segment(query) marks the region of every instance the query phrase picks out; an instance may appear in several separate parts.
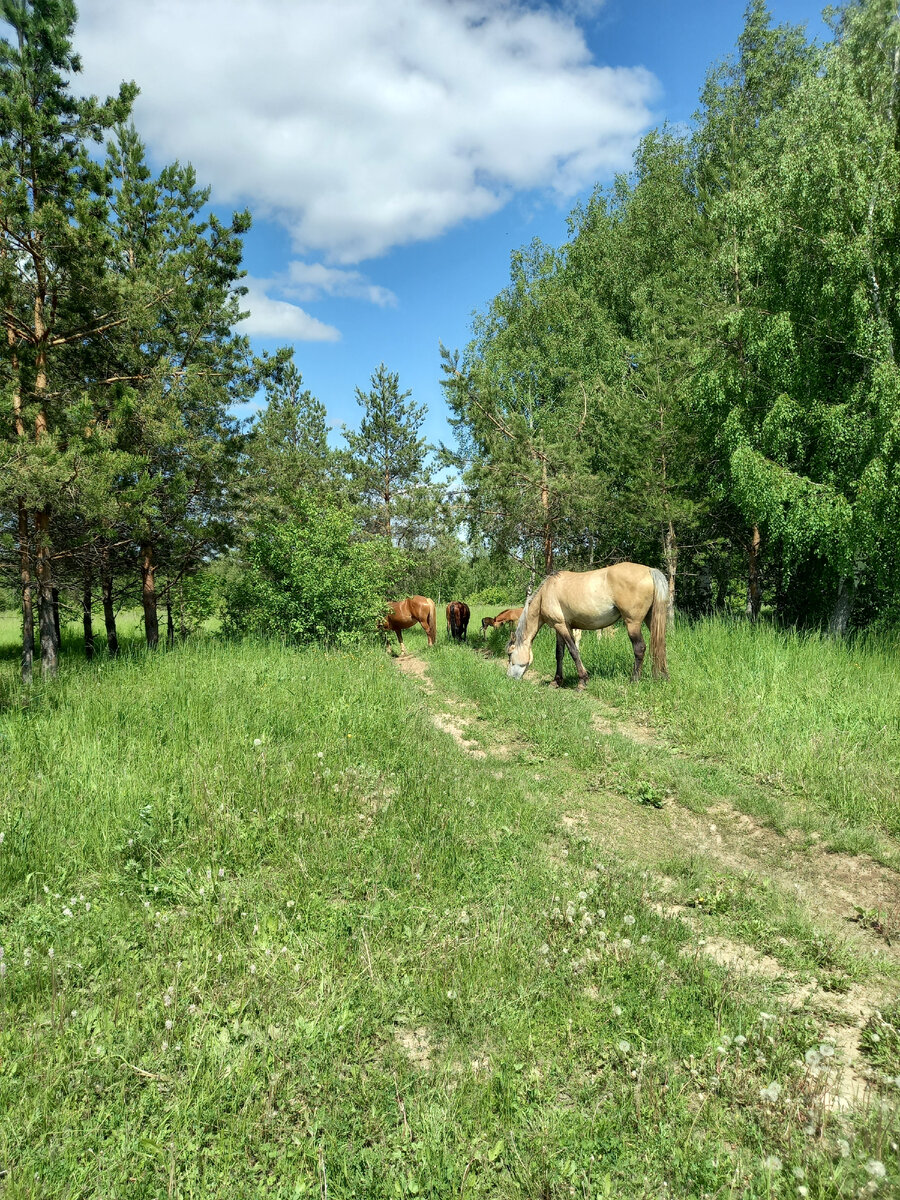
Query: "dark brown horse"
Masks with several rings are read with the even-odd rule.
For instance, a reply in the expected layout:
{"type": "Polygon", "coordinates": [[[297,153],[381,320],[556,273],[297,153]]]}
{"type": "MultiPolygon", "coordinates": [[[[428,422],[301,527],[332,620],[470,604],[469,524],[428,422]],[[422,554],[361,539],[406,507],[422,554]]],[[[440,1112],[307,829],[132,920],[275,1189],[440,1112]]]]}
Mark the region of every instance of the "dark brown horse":
{"type": "Polygon", "coordinates": [[[428,645],[433,646],[436,640],[436,608],[433,600],[426,597],[417,595],[395,602],[388,602],[388,613],[378,621],[378,628],[383,632],[396,632],[401,649],[401,653],[405,653],[402,631],[410,628],[417,623],[421,624],[427,635],[428,645]]]}
{"type": "Polygon", "coordinates": [[[470,617],[470,610],[468,605],[463,602],[454,601],[449,604],[446,609],[447,630],[450,637],[459,641],[465,641],[470,617]]]}
{"type": "Polygon", "coordinates": [[[482,621],[482,633],[486,634],[488,628],[497,628],[501,627],[505,624],[517,624],[523,610],[522,608],[509,608],[502,611],[494,617],[485,617],[482,621]]]}

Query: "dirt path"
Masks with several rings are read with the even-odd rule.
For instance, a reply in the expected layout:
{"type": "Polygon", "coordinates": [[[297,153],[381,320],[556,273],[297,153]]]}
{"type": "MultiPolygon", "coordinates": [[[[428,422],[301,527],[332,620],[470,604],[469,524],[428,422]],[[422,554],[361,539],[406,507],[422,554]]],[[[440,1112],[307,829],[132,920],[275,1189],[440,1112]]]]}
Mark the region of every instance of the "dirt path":
{"type": "MultiPolygon", "coordinates": [[[[811,921],[850,944],[882,976],[867,983],[847,983],[844,992],[828,991],[811,972],[792,972],[773,957],[737,940],[711,934],[697,940],[704,953],[728,969],[773,982],[782,989],[785,1007],[812,1015],[836,1051],[833,1067],[826,1063],[824,1102],[833,1109],[863,1102],[870,1092],[866,1065],[859,1049],[859,1035],[872,1014],[898,992],[897,971],[900,966],[900,875],[866,856],[831,853],[817,843],[817,837],[795,831],[782,835],[720,799],[701,815],[669,800],[660,808],[636,805],[613,793],[589,790],[573,773],[567,808],[560,813],[560,843],[582,836],[647,870],[665,887],[664,864],[678,857],[694,861],[703,871],[724,873],[779,889],[806,910],[811,921]]],[[[422,686],[435,710],[430,714],[434,725],[474,758],[507,757],[512,748],[502,743],[482,745],[465,734],[473,718],[452,711],[461,701],[451,694],[438,694],[425,661],[411,653],[395,659],[398,668],[422,686]]],[[[599,737],[622,736],[640,744],[665,748],[651,729],[620,718],[591,697],[585,699],[596,708],[591,722],[599,737]]],[[[699,912],[673,902],[659,908],[665,915],[684,922],[699,935],[704,926],[699,912]]],[[[559,844],[549,850],[556,858],[562,848],[559,844]]]]}

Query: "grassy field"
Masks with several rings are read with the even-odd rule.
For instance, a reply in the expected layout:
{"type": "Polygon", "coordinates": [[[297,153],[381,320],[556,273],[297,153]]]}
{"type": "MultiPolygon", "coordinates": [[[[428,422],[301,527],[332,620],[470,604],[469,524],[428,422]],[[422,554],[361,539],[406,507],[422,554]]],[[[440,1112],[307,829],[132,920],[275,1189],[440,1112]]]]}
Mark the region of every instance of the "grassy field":
{"type": "MultiPolygon", "coordinates": [[[[485,653],[408,633],[409,671],[376,647],[352,654],[208,640],[149,657],[139,649],[85,666],[72,651],[57,682],[24,695],[16,684],[15,622],[0,623],[0,1197],[101,1197],[849,1197],[899,1188],[897,964],[887,905],[830,911],[827,878],[865,849],[887,865],[897,863],[897,656],[888,644],[843,645],[714,623],[675,631],[670,652],[671,685],[628,687],[628,639],[584,640],[589,695],[506,681],[499,634],[485,653]],[[732,819],[752,822],[753,856],[729,830],[732,819]],[[808,890],[781,884],[789,858],[808,890]],[[852,1054],[846,1034],[856,1019],[860,1036],[852,1054]]],[[[871,860],[861,898],[897,877],[871,860]]],[[[534,675],[552,672],[552,638],[541,635],[534,675]]]]}

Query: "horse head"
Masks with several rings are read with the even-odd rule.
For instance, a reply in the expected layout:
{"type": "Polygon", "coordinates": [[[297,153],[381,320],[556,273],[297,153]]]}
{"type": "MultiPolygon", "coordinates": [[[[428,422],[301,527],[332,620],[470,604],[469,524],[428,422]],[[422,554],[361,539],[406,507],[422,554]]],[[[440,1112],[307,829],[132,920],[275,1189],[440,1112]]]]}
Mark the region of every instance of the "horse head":
{"type": "Polygon", "coordinates": [[[530,597],[528,597],[514,632],[507,646],[507,656],[508,660],[507,677],[515,679],[521,679],[528,667],[533,661],[533,651],[532,646],[533,640],[526,645],[525,630],[530,602],[530,597]]]}

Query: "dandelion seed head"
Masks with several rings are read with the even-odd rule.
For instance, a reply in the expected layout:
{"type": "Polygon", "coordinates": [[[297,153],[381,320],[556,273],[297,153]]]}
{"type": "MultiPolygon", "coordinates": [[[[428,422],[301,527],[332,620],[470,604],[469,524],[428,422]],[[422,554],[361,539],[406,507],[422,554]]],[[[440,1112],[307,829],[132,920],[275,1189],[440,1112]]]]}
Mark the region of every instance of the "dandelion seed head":
{"type": "Polygon", "coordinates": [[[824,1058],[832,1057],[835,1053],[835,1046],[829,1043],[821,1043],[818,1048],[820,1055],[824,1058]]]}
{"type": "Polygon", "coordinates": [[[780,1097],[782,1089],[781,1085],[776,1081],[772,1081],[768,1086],[760,1089],[760,1096],[764,1101],[772,1103],[776,1102],[780,1097]]]}
{"type": "Polygon", "coordinates": [[[773,1173],[781,1171],[783,1165],[781,1159],[776,1155],[771,1155],[762,1160],[763,1169],[773,1173]]]}
{"type": "Polygon", "coordinates": [[[805,1052],[805,1060],[808,1065],[813,1066],[820,1064],[821,1056],[818,1050],[811,1048],[805,1052]]]}
{"type": "Polygon", "coordinates": [[[452,1001],[457,998],[457,994],[454,989],[449,989],[446,993],[447,999],[452,1001]]]}
{"type": "Polygon", "coordinates": [[[627,1055],[631,1051],[631,1046],[628,1041],[623,1039],[619,1041],[617,1045],[620,1052],[627,1055]]]}
{"type": "Polygon", "coordinates": [[[626,914],[623,918],[623,924],[628,926],[632,926],[636,923],[636,918],[631,914],[626,914]]]}
{"type": "Polygon", "coordinates": [[[632,944],[632,940],[628,938],[624,938],[620,941],[623,948],[627,949],[631,948],[632,944]]]}
{"type": "Polygon", "coordinates": [[[166,1019],[165,1023],[165,1027],[167,1031],[171,1031],[173,1027],[173,1023],[172,1019],[166,1019]]]}
{"type": "Polygon", "coordinates": [[[864,1168],[869,1175],[874,1179],[884,1179],[887,1173],[885,1165],[879,1160],[870,1159],[865,1163],[864,1168]]]}
{"type": "Polygon", "coordinates": [[[255,738],[253,742],[253,746],[258,746],[262,745],[262,739],[260,738],[255,738]]]}
{"type": "Polygon", "coordinates": [[[62,911],[64,916],[70,919],[73,915],[72,911],[69,907],[65,907],[62,911]]]}
{"type": "Polygon", "coordinates": [[[737,1035],[734,1039],[734,1045],[738,1047],[742,1047],[746,1044],[747,1040],[744,1035],[737,1035]]]}

